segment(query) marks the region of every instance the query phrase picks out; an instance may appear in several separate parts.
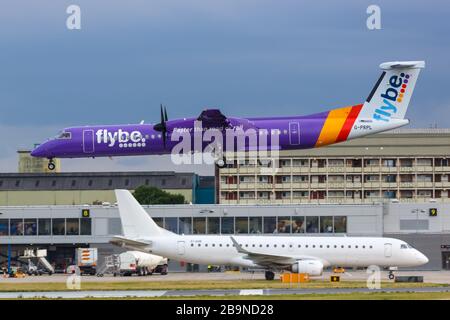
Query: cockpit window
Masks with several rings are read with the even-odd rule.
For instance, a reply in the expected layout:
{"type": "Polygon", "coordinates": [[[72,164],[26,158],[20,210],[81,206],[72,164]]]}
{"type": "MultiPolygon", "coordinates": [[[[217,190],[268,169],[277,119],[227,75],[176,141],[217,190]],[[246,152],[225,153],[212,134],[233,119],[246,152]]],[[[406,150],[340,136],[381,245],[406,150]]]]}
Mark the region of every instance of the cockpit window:
{"type": "Polygon", "coordinates": [[[401,249],[406,249],[409,247],[405,244],[401,244],[401,249]]]}
{"type": "Polygon", "coordinates": [[[71,132],[61,132],[57,137],[57,139],[71,139],[71,132]]]}

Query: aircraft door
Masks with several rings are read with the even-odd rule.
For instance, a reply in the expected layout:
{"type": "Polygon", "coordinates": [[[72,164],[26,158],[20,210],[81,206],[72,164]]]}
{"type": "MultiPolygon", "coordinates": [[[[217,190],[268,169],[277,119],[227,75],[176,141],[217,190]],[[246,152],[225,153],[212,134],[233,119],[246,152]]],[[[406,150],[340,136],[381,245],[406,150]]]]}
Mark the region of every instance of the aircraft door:
{"type": "Polygon", "coordinates": [[[289,140],[291,145],[299,145],[300,143],[300,132],[299,123],[297,122],[290,122],[289,125],[289,140]]]}
{"type": "Polygon", "coordinates": [[[86,153],[93,153],[94,151],[94,134],[93,130],[83,130],[83,152],[86,153]]]}
{"type": "Polygon", "coordinates": [[[185,241],[178,241],[177,244],[177,251],[178,255],[184,255],[185,253],[185,241]]]}
{"type": "Polygon", "coordinates": [[[392,244],[390,243],[386,243],[384,246],[384,254],[386,258],[390,258],[392,255],[392,244]]]}

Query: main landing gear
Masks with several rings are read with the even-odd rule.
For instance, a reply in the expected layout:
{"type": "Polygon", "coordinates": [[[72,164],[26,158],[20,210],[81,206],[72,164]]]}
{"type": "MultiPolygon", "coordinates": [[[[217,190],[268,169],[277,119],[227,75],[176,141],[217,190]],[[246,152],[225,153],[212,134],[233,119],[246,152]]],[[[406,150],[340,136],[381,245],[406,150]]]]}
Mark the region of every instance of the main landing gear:
{"type": "Polygon", "coordinates": [[[388,268],[389,272],[388,277],[390,280],[394,280],[395,278],[394,271],[398,271],[398,267],[397,267],[393,266],[395,267],[390,267],[388,268]]]}
{"type": "Polygon", "coordinates": [[[265,279],[268,280],[274,280],[275,275],[274,272],[270,271],[265,271],[265,279]]]}
{"type": "Polygon", "coordinates": [[[51,171],[55,170],[56,166],[53,160],[54,159],[49,159],[48,165],[48,169],[51,171]]]}

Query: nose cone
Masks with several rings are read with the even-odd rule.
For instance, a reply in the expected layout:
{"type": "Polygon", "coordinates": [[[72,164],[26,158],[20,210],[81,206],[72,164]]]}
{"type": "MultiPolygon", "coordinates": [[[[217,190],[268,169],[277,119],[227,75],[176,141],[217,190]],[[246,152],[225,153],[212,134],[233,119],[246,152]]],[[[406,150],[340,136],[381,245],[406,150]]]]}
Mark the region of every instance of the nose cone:
{"type": "Polygon", "coordinates": [[[416,259],[416,260],[418,263],[418,265],[423,265],[429,262],[429,259],[422,253],[417,250],[416,251],[416,255],[415,253],[416,259]]]}
{"type": "Polygon", "coordinates": [[[31,156],[36,157],[47,157],[45,144],[43,144],[38,146],[31,152],[31,156]]]}
{"type": "Polygon", "coordinates": [[[425,264],[429,262],[429,260],[424,254],[420,253],[419,260],[421,264],[425,264]]]}

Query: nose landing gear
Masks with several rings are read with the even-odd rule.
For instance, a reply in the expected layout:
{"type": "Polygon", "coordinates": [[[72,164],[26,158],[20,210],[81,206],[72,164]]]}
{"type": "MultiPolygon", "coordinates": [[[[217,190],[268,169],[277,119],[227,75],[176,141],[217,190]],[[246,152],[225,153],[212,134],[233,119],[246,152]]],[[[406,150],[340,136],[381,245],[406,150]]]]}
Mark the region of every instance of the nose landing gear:
{"type": "Polygon", "coordinates": [[[48,169],[51,171],[55,170],[56,166],[53,160],[54,159],[49,159],[48,165],[48,169]]]}

